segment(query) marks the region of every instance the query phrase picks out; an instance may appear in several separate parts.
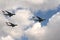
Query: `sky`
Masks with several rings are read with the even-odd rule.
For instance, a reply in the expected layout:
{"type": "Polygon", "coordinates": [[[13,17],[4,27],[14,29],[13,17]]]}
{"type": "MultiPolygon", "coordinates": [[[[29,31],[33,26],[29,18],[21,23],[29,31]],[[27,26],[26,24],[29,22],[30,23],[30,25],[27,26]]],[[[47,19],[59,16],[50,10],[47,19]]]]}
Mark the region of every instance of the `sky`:
{"type": "Polygon", "coordinates": [[[60,0],[0,0],[0,40],[60,40],[60,0]],[[37,22],[39,21],[35,22],[34,20],[29,20],[32,19],[34,16],[38,16],[42,18],[47,19],[41,22],[37,22]],[[6,10],[16,15],[11,16],[11,17],[4,15],[5,14],[1,11],[5,11],[6,10]],[[10,22],[16,24],[18,25],[14,27],[12,27],[7,25],[6,22],[10,22]]]}

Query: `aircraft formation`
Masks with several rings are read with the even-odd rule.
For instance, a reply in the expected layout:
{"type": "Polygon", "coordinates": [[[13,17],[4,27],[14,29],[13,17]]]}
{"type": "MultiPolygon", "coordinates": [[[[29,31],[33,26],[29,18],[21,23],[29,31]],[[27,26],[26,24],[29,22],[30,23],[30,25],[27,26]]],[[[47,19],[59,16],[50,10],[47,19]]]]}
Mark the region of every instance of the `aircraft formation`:
{"type": "MultiPolygon", "coordinates": [[[[32,19],[35,21],[41,22],[45,20],[46,19],[41,18],[37,16],[33,17],[32,19]]],[[[10,12],[5,10],[6,11],[2,11],[5,16],[9,16],[10,17],[14,15],[16,15],[10,12]]],[[[10,22],[6,22],[7,25],[13,27],[17,26],[18,25],[10,22]]]]}
{"type": "MultiPolygon", "coordinates": [[[[16,15],[10,12],[5,10],[6,11],[2,11],[5,16],[9,16],[10,17],[14,15],[16,15]]],[[[17,26],[18,25],[10,22],[6,22],[7,25],[13,27],[17,26]]]]}

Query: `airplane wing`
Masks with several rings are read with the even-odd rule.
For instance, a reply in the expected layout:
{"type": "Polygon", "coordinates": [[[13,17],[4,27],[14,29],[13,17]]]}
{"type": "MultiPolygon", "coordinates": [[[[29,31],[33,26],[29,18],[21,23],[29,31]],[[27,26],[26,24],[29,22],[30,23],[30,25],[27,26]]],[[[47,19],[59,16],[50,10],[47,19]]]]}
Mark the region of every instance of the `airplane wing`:
{"type": "Polygon", "coordinates": [[[12,12],[6,11],[8,14],[15,15],[15,14],[10,13],[12,12]]]}
{"type": "Polygon", "coordinates": [[[18,25],[8,22],[5,23],[9,26],[16,26],[18,25]]]}
{"type": "Polygon", "coordinates": [[[12,14],[12,13],[5,10],[7,13],[12,14]]]}
{"type": "Polygon", "coordinates": [[[11,24],[10,22],[6,22],[6,23],[9,27],[11,24]]]}
{"type": "Polygon", "coordinates": [[[35,16],[39,19],[43,19],[41,18],[37,16],[35,16]]]}
{"type": "Polygon", "coordinates": [[[4,11],[2,11],[4,15],[9,15],[4,13],[6,12],[4,11]]]}

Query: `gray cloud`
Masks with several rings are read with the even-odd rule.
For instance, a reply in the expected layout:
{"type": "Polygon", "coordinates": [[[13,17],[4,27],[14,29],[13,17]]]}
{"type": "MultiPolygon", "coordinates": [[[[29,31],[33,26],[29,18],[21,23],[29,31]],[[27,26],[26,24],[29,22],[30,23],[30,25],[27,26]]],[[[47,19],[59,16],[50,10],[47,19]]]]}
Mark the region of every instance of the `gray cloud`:
{"type": "Polygon", "coordinates": [[[10,39],[11,37],[11,40],[14,39],[12,40],[17,39],[21,39],[21,37],[25,34],[28,38],[30,40],[60,40],[59,36],[60,38],[60,32],[59,34],[60,30],[59,32],[60,28],[59,25],[60,27],[60,12],[59,12],[51,17],[49,20],[49,22],[48,22],[46,27],[41,27],[41,24],[38,22],[33,25],[34,22],[28,19],[32,16],[33,16],[33,12],[32,14],[29,10],[24,10],[26,9],[22,10],[19,10],[15,13],[17,14],[13,16],[9,19],[5,17],[1,12],[0,17],[0,29],[1,27],[0,31],[0,35],[1,33],[0,38],[1,40],[9,38],[10,39]],[[13,28],[11,26],[7,26],[5,22],[7,21],[8,22],[9,21],[13,23],[17,23],[19,25],[13,28]],[[28,26],[29,27],[32,23],[33,26],[32,27],[26,30],[24,30],[25,26],[27,27],[28,26]],[[18,17],[18,15],[19,15],[19,16],[18,17]]]}
{"type": "Polygon", "coordinates": [[[7,9],[11,8],[9,9],[13,8],[14,9],[18,7],[29,8],[31,8],[33,10],[46,10],[55,8],[60,4],[60,0],[16,0],[18,1],[14,0],[0,0],[0,7],[1,11],[3,9],[7,9]]]}
{"type": "Polygon", "coordinates": [[[34,22],[28,19],[32,16],[33,16],[33,12],[32,14],[31,11],[26,9],[27,10],[24,9],[22,10],[15,11],[17,12],[15,13],[16,15],[11,16],[13,17],[6,18],[5,15],[4,16],[2,12],[1,11],[0,18],[0,29],[1,27],[0,32],[0,39],[2,40],[7,39],[5,40],[9,39],[10,40],[11,37],[11,40],[17,39],[21,39],[21,38],[24,34],[25,29],[24,31],[25,28],[31,26],[29,25],[33,25],[34,22]],[[12,27],[7,25],[6,22],[10,22],[18,24],[16,25],[18,26],[13,27],[12,29],[12,27]]]}
{"type": "MultiPolygon", "coordinates": [[[[37,21],[36,25],[35,23],[33,27],[28,29],[29,30],[22,30],[27,27],[25,26],[29,26],[34,23],[34,22],[28,19],[30,16],[33,16],[33,13],[30,12],[30,10],[20,10],[15,13],[17,14],[13,16],[9,19],[11,20],[8,20],[7,17],[6,19],[4,15],[0,13],[0,39],[3,40],[8,39],[6,38],[13,40],[16,38],[19,39],[17,38],[21,38],[21,37],[24,33],[28,36],[29,40],[60,40],[59,36],[60,38],[60,32],[59,34],[60,30],[59,32],[60,28],[60,26],[59,28],[60,24],[59,26],[60,22],[59,19],[60,21],[60,14],[57,13],[56,15],[52,17],[46,27],[41,28],[41,23],[40,25],[37,21]],[[9,26],[7,26],[5,22],[7,21],[9,21],[15,23],[16,23],[19,25],[13,28],[9,26]],[[22,15],[22,16],[21,17],[21,15],[22,15]],[[38,25],[38,26],[37,27],[37,25],[38,25]],[[8,37],[8,35],[9,35],[9,36],[8,37]]],[[[0,0],[0,9],[2,10],[11,9],[15,9],[19,7],[22,7],[26,9],[26,8],[30,9],[31,8],[33,10],[45,10],[52,9],[56,7],[60,4],[60,0],[38,0],[36,1],[32,0],[34,1],[30,0],[16,0],[18,1],[14,0],[0,0]]]]}
{"type": "Polygon", "coordinates": [[[60,35],[60,30],[59,32],[60,28],[59,25],[60,27],[60,20],[59,22],[60,18],[60,12],[59,12],[53,16],[52,17],[47,25],[47,30],[45,31],[47,31],[45,36],[47,36],[43,39],[46,40],[60,40],[60,37],[59,39],[60,35]]]}
{"type": "Polygon", "coordinates": [[[38,24],[37,24],[28,30],[26,31],[27,37],[28,35],[29,40],[60,40],[60,26],[59,28],[60,24],[60,12],[58,12],[58,13],[52,16],[49,21],[46,27],[44,27],[38,26],[38,24]],[[36,25],[37,25],[37,26],[36,26],[36,25]]]}

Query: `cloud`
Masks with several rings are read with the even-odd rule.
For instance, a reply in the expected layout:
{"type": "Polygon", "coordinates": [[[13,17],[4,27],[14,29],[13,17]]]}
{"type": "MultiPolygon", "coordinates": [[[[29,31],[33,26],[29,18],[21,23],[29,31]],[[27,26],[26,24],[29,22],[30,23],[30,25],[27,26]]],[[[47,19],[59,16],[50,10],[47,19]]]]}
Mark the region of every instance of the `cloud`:
{"type": "Polygon", "coordinates": [[[0,38],[2,36],[6,36],[6,32],[5,34],[3,29],[6,28],[3,26],[6,26],[6,23],[4,23],[8,21],[4,16],[1,11],[0,13],[0,38]],[[2,32],[2,33],[1,34],[1,32],[2,32]]]}
{"type": "Polygon", "coordinates": [[[8,35],[7,37],[3,37],[0,39],[5,40],[15,40],[10,36],[8,35]]]}
{"type": "Polygon", "coordinates": [[[58,13],[52,16],[52,18],[50,18],[50,20],[48,24],[47,23],[47,27],[46,30],[47,28],[46,33],[44,40],[60,40],[59,36],[60,38],[60,31],[59,31],[60,29],[59,25],[60,27],[60,20],[59,22],[60,18],[60,12],[58,12],[58,13]]]}
{"type": "MultiPolygon", "coordinates": [[[[41,24],[38,22],[34,24],[31,30],[31,28],[29,29],[27,31],[29,32],[30,29],[30,32],[31,33],[33,34],[31,35],[36,35],[34,34],[39,33],[38,29],[39,31],[41,27],[41,24]]],[[[43,33],[43,30],[40,32],[43,33]]]]}
{"type": "Polygon", "coordinates": [[[60,26],[59,28],[60,24],[60,12],[58,12],[58,13],[52,16],[49,21],[46,27],[42,27],[38,24],[40,23],[36,23],[33,27],[26,31],[26,34],[29,39],[30,40],[60,40],[60,26]],[[37,25],[37,26],[36,27],[36,25],[37,25]],[[39,26],[38,27],[38,25],[39,25],[39,26]]]}
{"type": "Polygon", "coordinates": [[[14,9],[19,7],[31,9],[30,8],[33,10],[46,10],[55,8],[60,4],[60,0],[16,0],[18,1],[14,0],[0,0],[0,7],[1,11],[3,9],[14,9]]]}
{"type": "Polygon", "coordinates": [[[20,28],[23,29],[33,24],[34,23],[32,19],[31,21],[30,19],[33,15],[33,14],[30,10],[22,9],[24,10],[20,10],[16,11],[16,15],[12,16],[10,20],[13,22],[16,22],[19,26],[20,24],[20,28]]]}
{"type": "Polygon", "coordinates": [[[60,25],[59,24],[60,24],[60,21],[59,21],[60,20],[60,12],[57,13],[57,14],[53,15],[53,17],[51,18],[50,19],[46,27],[41,27],[41,24],[38,22],[34,24],[34,21],[33,20],[29,20],[29,19],[31,16],[34,16],[33,13],[30,10],[27,10],[27,9],[32,9],[32,11],[34,10],[48,10],[48,9],[52,9],[56,7],[60,4],[60,0],[18,0],[16,1],[16,0],[0,0],[0,8],[1,10],[6,10],[6,9],[15,9],[19,7],[25,8],[25,9],[16,11],[16,15],[12,16],[11,18],[8,19],[8,18],[6,18],[2,13],[0,14],[0,38],[1,40],[7,40],[8,39],[14,40],[16,38],[17,39],[21,38],[22,35],[26,34],[26,35],[29,38],[29,40],[60,40],[59,36],[60,37],[60,33],[59,33],[60,31],[59,30],[60,30],[60,27],[59,27],[60,25]],[[7,26],[5,22],[9,22],[9,21],[13,23],[16,23],[18,26],[17,26],[13,28],[11,26],[7,26]],[[27,27],[31,27],[28,29],[27,30],[23,30],[26,29],[27,27]],[[26,8],[28,8],[26,9],[26,8]],[[31,26],[31,25],[33,25],[31,26]],[[34,24],[34,25],[33,24],[34,24]],[[9,35],[9,36],[8,36],[9,35]]]}
{"type": "Polygon", "coordinates": [[[6,36],[6,40],[9,36],[7,38],[7,35],[9,35],[13,38],[20,38],[23,34],[23,30],[20,30],[22,29],[18,27],[20,26],[17,26],[13,28],[12,27],[7,25],[6,22],[9,22],[9,19],[5,17],[2,13],[1,11],[0,18],[0,40],[2,36],[3,39],[1,40],[4,40],[6,36]]]}
{"type": "Polygon", "coordinates": [[[41,4],[45,2],[44,0],[26,0],[29,2],[33,4],[41,4]]]}
{"type": "Polygon", "coordinates": [[[26,30],[23,30],[27,27],[31,27],[32,24],[33,26],[34,21],[33,23],[33,19],[32,22],[30,19],[33,15],[34,14],[30,12],[32,11],[25,9],[21,10],[16,11],[16,13],[15,14],[17,15],[12,15],[14,16],[8,18],[4,15],[3,14],[1,11],[0,18],[0,39],[2,40],[6,39],[5,40],[9,39],[13,40],[14,39],[22,39],[20,38],[24,35],[24,31],[26,30]],[[16,26],[12,28],[12,27],[7,25],[6,22],[9,22],[17,24],[17,26],[16,26]]]}
{"type": "Polygon", "coordinates": [[[41,28],[41,24],[38,22],[34,24],[32,28],[31,28],[26,31],[25,30],[27,37],[28,35],[29,40],[42,40],[40,39],[44,36],[45,32],[45,27],[41,28]]]}

